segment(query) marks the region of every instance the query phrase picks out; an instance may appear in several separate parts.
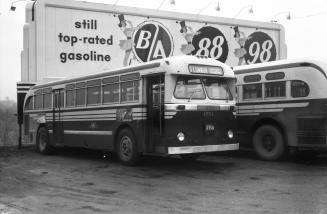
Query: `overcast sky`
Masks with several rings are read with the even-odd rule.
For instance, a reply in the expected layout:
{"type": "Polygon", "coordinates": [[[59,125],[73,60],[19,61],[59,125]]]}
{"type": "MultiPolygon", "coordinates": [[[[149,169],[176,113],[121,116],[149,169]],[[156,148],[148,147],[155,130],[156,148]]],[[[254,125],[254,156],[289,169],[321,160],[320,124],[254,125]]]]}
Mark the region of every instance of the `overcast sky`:
{"type": "MultiPolygon", "coordinates": [[[[288,51],[288,58],[327,58],[326,54],[327,50],[327,30],[326,26],[327,16],[327,0],[251,0],[219,0],[221,11],[218,12],[214,10],[217,1],[205,0],[176,0],[176,5],[169,5],[170,0],[166,0],[160,9],[171,11],[196,14],[208,4],[210,5],[200,13],[200,14],[221,17],[227,17],[232,18],[241,10],[237,18],[268,22],[272,19],[276,20],[284,26],[286,34],[286,43],[288,51]],[[253,5],[254,14],[249,14],[246,5],[253,5]],[[292,20],[285,19],[289,10],[292,20]]],[[[8,97],[11,99],[16,99],[16,82],[20,82],[20,53],[22,49],[23,40],[22,35],[23,26],[25,17],[25,1],[15,3],[17,8],[15,12],[9,11],[11,0],[0,0],[0,24],[1,28],[0,45],[0,99],[4,99],[8,97]]],[[[143,7],[153,9],[157,9],[162,0],[119,0],[117,4],[126,6],[143,7]]],[[[98,2],[112,4],[117,0],[87,0],[91,2],[98,2]]]]}

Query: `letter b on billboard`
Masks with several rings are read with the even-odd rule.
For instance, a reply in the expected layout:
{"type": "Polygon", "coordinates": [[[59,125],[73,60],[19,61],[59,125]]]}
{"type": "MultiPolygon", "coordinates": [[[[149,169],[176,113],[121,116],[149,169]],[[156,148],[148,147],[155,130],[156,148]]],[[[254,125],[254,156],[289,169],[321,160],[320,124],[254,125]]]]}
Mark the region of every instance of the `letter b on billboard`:
{"type": "Polygon", "coordinates": [[[167,28],[164,27],[161,23],[154,21],[146,21],[138,26],[133,38],[134,43],[133,50],[135,56],[139,61],[143,62],[147,62],[153,60],[165,58],[173,55],[173,40],[171,35],[167,28]]]}

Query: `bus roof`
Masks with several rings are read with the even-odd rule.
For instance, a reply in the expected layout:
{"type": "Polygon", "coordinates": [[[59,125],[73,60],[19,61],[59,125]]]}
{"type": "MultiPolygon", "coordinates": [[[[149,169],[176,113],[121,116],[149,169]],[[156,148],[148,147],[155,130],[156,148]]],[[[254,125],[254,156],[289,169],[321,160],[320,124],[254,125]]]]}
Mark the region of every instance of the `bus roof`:
{"type": "Polygon", "coordinates": [[[288,59],[286,60],[280,60],[269,62],[253,64],[249,65],[235,66],[233,69],[235,74],[242,74],[255,72],[273,70],[296,67],[312,67],[316,69],[322,73],[327,79],[327,72],[326,74],[327,67],[326,60],[316,59],[288,59]]]}
{"type": "MultiPolygon", "coordinates": [[[[189,56],[176,56],[144,63],[127,67],[120,68],[112,70],[94,74],[73,77],[55,81],[51,82],[43,83],[38,84],[30,89],[36,89],[75,82],[80,81],[84,81],[86,80],[100,78],[108,76],[119,75],[132,72],[138,72],[142,75],[167,72],[167,73],[183,75],[188,75],[192,74],[188,70],[188,66],[191,64],[201,65],[216,66],[223,68],[224,73],[222,77],[231,78],[235,78],[234,73],[230,66],[227,65],[214,59],[201,57],[189,56]]],[[[199,75],[201,74],[193,74],[195,75],[199,75]]],[[[212,74],[207,76],[213,76],[212,74]]]]}

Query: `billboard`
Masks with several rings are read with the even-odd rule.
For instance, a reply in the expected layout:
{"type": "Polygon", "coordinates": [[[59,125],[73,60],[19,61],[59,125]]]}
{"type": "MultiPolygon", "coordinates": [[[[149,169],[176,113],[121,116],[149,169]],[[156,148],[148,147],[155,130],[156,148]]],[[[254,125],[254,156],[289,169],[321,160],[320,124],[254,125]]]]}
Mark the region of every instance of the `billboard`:
{"type": "Polygon", "coordinates": [[[27,63],[22,70],[22,81],[35,82],[52,80],[72,76],[94,73],[178,55],[198,55],[210,57],[232,66],[246,64],[250,64],[271,61],[286,58],[286,47],[284,41],[284,31],[281,25],[274,23],[259,22],[168,12],[138,8],[134,8],[65,0],[38,0],[35,4],[27,6],[27,23],[24,32],[24,48],[21,61],[27,63]]]}

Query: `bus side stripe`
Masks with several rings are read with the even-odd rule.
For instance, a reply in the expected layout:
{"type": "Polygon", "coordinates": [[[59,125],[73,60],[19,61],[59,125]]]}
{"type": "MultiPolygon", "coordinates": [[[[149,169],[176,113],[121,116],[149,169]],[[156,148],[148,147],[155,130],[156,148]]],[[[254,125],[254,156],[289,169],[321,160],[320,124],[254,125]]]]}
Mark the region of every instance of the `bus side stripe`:
{"type": "Polygon", "coordinates": [[[76,130],[64,130],[64,134],[72,134],[87,135],[112,135],[112,131],[92,131],[76,130]]]}
{"type": "Polygon", "coordinates": [[[305,103],[297,103],[279,104],[270,104],[256,105],[240,106],[235,107],[240,110],[255,109],[264,109],[281,108],[295,108],[306,107],[310,104],[307,102],[305,103]]]}
{"type": "MultiPolygon", "coordinates": [[[[116,121],[116,117],[114,118],[61,118],[60,122],[61,121],[66,122],[75,122],[92,121],[116,121]]],[[[133,118],[133,120],[144,120],[148,118],[146,117],[135,117],[137,118],[133,118]]],[[[52,118],[46,120],[49,122],[53,121],[52,120],[52,118]]]]}
{"type": "Polygon", "coordinates": [[[256,113],[271,112],[281,112],[285,109],[259,109],[257,110],[242,110],[238,112],[239,114],[246,113],[256,113]]]}

